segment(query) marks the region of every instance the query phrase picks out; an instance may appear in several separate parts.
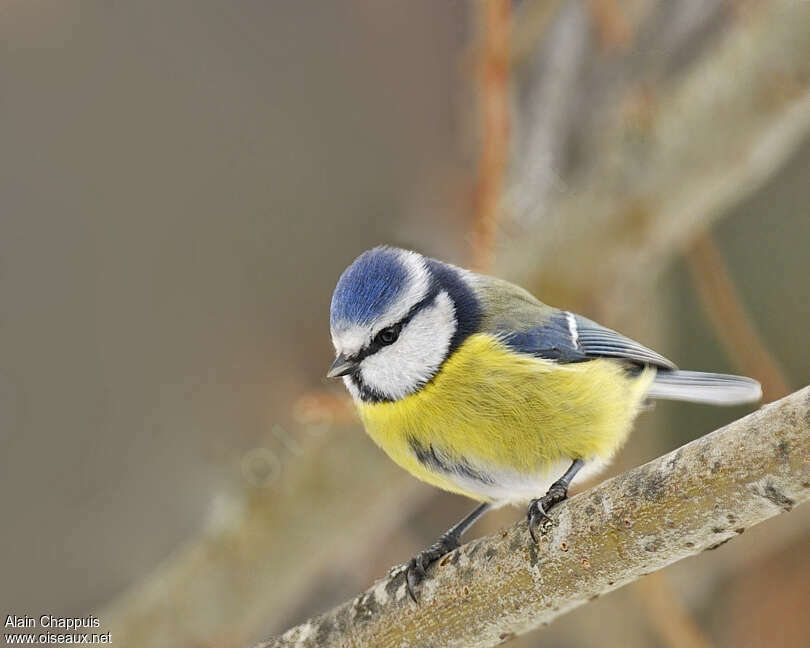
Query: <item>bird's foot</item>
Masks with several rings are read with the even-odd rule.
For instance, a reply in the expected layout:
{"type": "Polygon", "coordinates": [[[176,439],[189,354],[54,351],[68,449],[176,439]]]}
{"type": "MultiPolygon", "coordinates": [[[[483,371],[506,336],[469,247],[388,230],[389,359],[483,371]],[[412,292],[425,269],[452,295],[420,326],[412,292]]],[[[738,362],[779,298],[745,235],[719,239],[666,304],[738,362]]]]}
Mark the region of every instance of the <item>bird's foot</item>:
{"type": "Polygon", "coordinates": [[[460,541],[458,535],[448,534],[443,534],[434,544],[418,554],[408,562],[406,569],[406,582],[408,594],[413,601],[418,604],[416,589],[421,582],[425,579],[427,575],[426,571],[430,565],[439,559],[460,546],[460,541]]]}
{"type": "Polygon", "coordinates": [[[567,498],[567,489],[555,483],[551,487],[546,494],[542,497],[531,501],[527,511],[527,515],[528,527],[533,540],[537,543],[538,539],[537,530],[542,521],[551,519],[548,513],[553,506],[563,501],[567,498]]]}

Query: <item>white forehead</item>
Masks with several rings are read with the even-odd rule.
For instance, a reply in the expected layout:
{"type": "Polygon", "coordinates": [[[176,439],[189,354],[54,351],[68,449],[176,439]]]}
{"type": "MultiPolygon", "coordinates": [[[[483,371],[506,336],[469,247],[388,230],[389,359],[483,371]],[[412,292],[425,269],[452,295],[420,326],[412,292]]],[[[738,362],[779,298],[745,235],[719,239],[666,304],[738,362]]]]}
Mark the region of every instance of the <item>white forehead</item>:
{"type": "Polygon", "coordinates": [[[402,292],[387,310],[367,325],[340,325],[331,331],[333,344],[337,352],[350,356],[355,354],[368,344],[380,330],[399,321],[409,312],[411,308],[426,296],[430,288],[430,275],[423,257],[415,252],[404,250],[396,250],[406,272],[406,279],[402,292]]]}

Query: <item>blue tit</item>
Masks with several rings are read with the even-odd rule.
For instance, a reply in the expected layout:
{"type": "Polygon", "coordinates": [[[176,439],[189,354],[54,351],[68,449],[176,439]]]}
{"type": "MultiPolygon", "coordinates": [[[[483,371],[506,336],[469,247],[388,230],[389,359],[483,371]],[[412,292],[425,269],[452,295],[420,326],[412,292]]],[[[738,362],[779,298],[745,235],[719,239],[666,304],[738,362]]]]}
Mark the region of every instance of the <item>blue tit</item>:
{"type": "Polygon", "coordinates": [[[671,361],[637,342],[577,314],[545,305],[525,290],[506,281],[476,273],[402,249],[379,246],[360,255],[342,274],[332,296],[330,319],[331,336],[337,355],[327,375],[342,378],[353,398],[367,433],[396,463],[424,482],[481,502],[473,512],[441,536],[435,544],[411,560],[407,568],[408,592],[415,598],[414,589],[431,563],[460,545],[460,536],[490,507],[527,501],[529,528],[536,541],[536,527],[551,507],[565,499],[573,479],[587,479],[601,471],[627,438],[634,420],[647,399],[669,399],[723,405],[753,402],[761,398],[761,386],[750,378],[679,370],[671,361]]]}

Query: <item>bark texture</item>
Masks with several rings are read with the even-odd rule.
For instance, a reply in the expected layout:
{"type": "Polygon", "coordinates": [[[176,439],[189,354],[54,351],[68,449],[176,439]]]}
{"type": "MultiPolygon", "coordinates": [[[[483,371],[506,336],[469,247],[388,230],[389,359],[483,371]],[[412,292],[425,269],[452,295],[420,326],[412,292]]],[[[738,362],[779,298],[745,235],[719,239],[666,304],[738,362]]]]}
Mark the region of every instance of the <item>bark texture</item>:
{"type": "Polygon", "coordinates": [[[324,646],[476,648],[499,645],[510,638],[551,622],[554,618],[601,595],[684,558],[718,547],[752,526],[789,510],[810,498],[810,386],[741,419],[646,464],[622,474],[568,500],[555,509],[538,545],[532,543],[524,520],[497,534],[471,542],[445,557],[422,586],[419,606],[412,603],[405,593],[404,575],[400,568],[352,600],[265,643],[256,648],[298,648],[324,646]]]}

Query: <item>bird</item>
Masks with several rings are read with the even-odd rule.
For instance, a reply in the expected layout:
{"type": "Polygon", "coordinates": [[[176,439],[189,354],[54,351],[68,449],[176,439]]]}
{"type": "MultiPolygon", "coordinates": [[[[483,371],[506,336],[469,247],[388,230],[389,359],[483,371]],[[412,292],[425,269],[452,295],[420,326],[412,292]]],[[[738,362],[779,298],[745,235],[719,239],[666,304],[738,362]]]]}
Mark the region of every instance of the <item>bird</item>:
{"type": "Polygon", "coordinates": [[[433,562],[460,546],[461,537],[487,510],[509,504],[527,505],[528,530],[536,543],[538,527],[553,507],[566,499],[572,482],[590,479],[603,470],[627,438],[637,415],[651,399],[666,399],[729,406],[760,400],[760,383],[748,377],[680,370],[664,356],[621,334],[580,315],[546,305],[524,289],[505,280],[475,272],[401,248],[380,245],[359,255],[342,273],[331,297],[330,332],[336,355],[326,377],[341,378],[352,397],[367,434],[394,462],[425,483],[478,501],[476,508],[405,565],[407,592],[417,602],[416,592],[433,562]]]}

